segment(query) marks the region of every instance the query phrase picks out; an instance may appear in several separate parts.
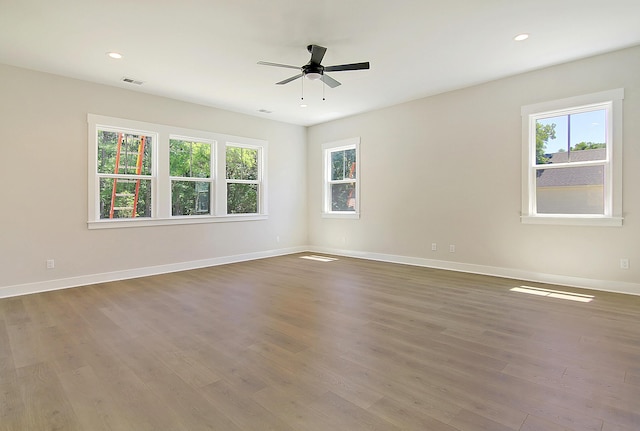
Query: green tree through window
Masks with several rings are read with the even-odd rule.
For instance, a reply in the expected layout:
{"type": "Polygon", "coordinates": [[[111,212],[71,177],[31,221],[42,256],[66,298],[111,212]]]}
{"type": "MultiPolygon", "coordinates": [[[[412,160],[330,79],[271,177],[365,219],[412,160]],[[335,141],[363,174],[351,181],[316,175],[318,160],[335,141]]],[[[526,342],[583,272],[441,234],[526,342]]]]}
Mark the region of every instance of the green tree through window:
{"type": "Polygon", "coordinates": [[[244,147],[228,145],[226,149],[226,167],[227,189],[227,214],[254,214],[259,212],[259,179],[260,175],[259,162],[260,156],[259,149],[255,148],[244,147]]]}
{"type": "Polygon", "coordinates": [[[170,139],[170,166],[172,209],[172,216],[187,215],[206,215],[210,214],[211,177],[211,164],[212,144],[188,140],[170,139]]]}
{"type": "Polygon", "coordinates": [[[100,219],[117,218],[151,217],[151,195],[152,155],[153,141],[151,136],[108,130],[97,130],[97,137],[98,148],[97,157],[97,171],[99,178],[99,207],[100,219]]]}
{"type": "Polygon", "coordinates": [[[356,151],[354,147],[350,149],[340,150],[331,152],[331,205],[332,211],[355,211],[355,181],[349,180],[355,180],[357,172],[356,151]]]}

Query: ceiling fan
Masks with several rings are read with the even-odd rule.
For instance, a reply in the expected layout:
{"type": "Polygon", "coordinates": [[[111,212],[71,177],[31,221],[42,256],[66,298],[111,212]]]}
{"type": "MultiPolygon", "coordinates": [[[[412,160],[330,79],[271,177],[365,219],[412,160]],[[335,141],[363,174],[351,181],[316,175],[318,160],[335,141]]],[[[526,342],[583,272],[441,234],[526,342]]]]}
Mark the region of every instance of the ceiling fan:
{"type": "Polygon", "coordinates": [[[302,72],[275,84],[282,85],[302,77],[306,77],[311,80],[320,80],[330,87],[334,88],[342,84],[324,73],[331,72],[370,69],[369,62],[364,62],[329,66],[325,67],[321,63],[327,48],[317,45],[307,45],[307,49],[311,55],[310,61],[301,67],[276,63],[261,61],[257,63],[261,65],[273,66],[286,68],[297,69],[302,72]]]}

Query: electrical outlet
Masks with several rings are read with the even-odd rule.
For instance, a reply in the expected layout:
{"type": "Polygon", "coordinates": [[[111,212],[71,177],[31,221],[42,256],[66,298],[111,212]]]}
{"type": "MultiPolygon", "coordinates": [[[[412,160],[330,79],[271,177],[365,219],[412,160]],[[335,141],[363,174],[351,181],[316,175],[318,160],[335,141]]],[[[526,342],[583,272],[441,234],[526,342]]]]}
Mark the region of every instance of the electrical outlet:
{"type": "Polygon", "coordinates": [[[46,268],[49,269],[54,269],[55,267],[55,263],[54,259],[47,259],[46,262],[46,268]]]}
{"type": "Polygon", "coordinates": [[[449,252],[451,253],[455,253],[455,245],[450,245],[449,248],[449,252]]]}
{"type": "Polygon", "coordinates": [[[276,240],[279,244],[280,240],[280,236],[276,236],[276,240]]]}
{"type": "Polygon", "coordinates": [[[630,265],[629,260],[628,258],[621,258],[620,261],[620,269],[628,270],[630,265]]]}
{"type": "Polygon", "coordinates": [[[431,250],[433,251],[437,251],[437,243],[432,243],[431,246],[431,250]]]}

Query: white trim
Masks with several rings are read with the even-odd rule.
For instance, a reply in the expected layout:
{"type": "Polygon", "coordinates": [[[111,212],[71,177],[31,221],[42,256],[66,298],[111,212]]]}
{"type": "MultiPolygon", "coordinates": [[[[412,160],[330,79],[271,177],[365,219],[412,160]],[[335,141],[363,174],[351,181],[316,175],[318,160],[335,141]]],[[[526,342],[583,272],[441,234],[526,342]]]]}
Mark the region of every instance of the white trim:
{"type": "Polygon", "coordinates": [[[360,219],[360,194],[361,172],[360,145],[360,137],[355,137],[322,144],[321,148],[322,150],[323,177],[322,188],[322,218],[360,219]],[[331,163],[330,156],[331,152],[355,149],[356,155],[356,174],[354,179],[345,179],[338,181],[331,181],[331,163]],[[355,182],[355,211],[331,211],[331,184],[348,183],[352,183],[355,182]]]}
{"type": "Polygon", "coordinates": [[[149,226],[263,220],[268,218],[267,177],[268,142],[264,140],[230,135],[213,132],[184,128],[92,114],[87,114],[89,147],[88,152],[88,219],[87,224],[89,229],[118,228],[149,226]],[[152,217],[143,217],[132,219],[100,219],[99,204],[99,176],[111,176],[111,174],[97,174],[97,129],[153,134],[155,140],[153,149],[154,153],[153,176],[145,179],[152,179],[152,217]],[[169,139],[183,139],[197,141],[211,144],[213,164],[211,178],[197,180],[212,183],[210,198],[211,215],[171,216],[171,180],[177,178],[169,176],[169,139]],[[259,213],[251,214],[226,214],[226,161],[225,152],[227,145],[257,149],[259,153],[259,213]]]}
{"type": "Polygon", "coordinates": [[[105,229],[135,227],[142,227],[172,225],[203,224],[207,223],[238,222],[264,220],[268,220],[268,214],[229,214],[231,215],[212,216],[208,215],[174,216],[170,218],[146,218],[124,219],[103,219],[95,221],[89,221],[87,224],[89,229],[105,229]]]}
{"type": "Polygon", "coordinates": [[[337,212],[333,211],[331,212],[322,212],[321,215],[322,218],[349,219],[359,219],[360,217],[360,213],[358,212],[337,212]]]}
{"type": "Polygon", "coordinates": [[[309,247],[308,252],[320,253],[378,261],[439,269],[505,278],[523,281],[536,282],[609,292],[636,295],[640,295],[640,283],[635,283],[585,278],[543,273],[507,268],[438,260],[406,256],[337,249],[322,247],[309,247]]]}
{"type": "Polygon", "coordinates": [[[611,101],[624,99],[624,88],[609,90],[600,92],[582,95],[527,105],[521,107],[521,113],[522,117],[541,112],[564,111],[578,108],[585,105],[599,104],[611,101]]]}
{"type": "Polygon", "coordinates": [[[524,224],[557,225],[588,226],[617,227],[622,226],[623,222],[623,217],[585,216],[580,217],[578,216],[546,215],[539,214],[535,216],[521,216],[521,222],[524,224]]]}
{"type": "Polygon", "coordinates": [[[224,181],[219,181],[224,183],[224,191],[222,196],[225,196],[220,205],[224,204],[224,212],[222,213],[232,217],[239,216],[257,216],[265,214],[267,210],[266,185],[266,174],[267,168],[265,160],[265,154],[267,150],[268,143],[254,144],[241,143],[229,141],[225,143],[223,156],[224,162],[224,181]],[[256,180],[247,180],[231,179],[227,178],[226,169],[226,152],[229,147],[249,149],[257,151],[257,156],[258,172],[256,180]],[[257,185],[258,197],[257,205],[258,209],[258,213],[237,214],[227,214],[227,197],[229,184],[253,184],[257,185]]]}
{"type": "Polygon", "coordinates": [[[623,145],[622,128],[624,88],[606,91],[528,105],[521,107],[522,122],[521,207],[521,222],[525,224],[546,224],[592,226],[623,226],[622,209],[622,149],[623,145]],[[536,148],[532,143],[536,143],[536,120],[566,114],[589,111],[597,108],[607,110],[607,142],[606,161],[564,163],[556,165],[536,165],[536,148]],[[538,214],[536,208],[536,171],[543,168],[548,169],[585,166],[604,165],[604,214],[591,216],[568,214],[538,214]]]}
{"type": "Polygon", "coordinates": [[[83,286],[137,278],[195,269],[248,261],[302,252],[306,251],[309,247],[292,247],[290,248],[262,251],[200,260],[147,267],[104,273],[83,275],[75,277],[0,287],[0,298],[4,298],[83,286]]]}
{"type": "Polygon", "coordinates": [[[429,259],[415,257],[310,246],[299,246],[282,249],[271,250],[178,263],[96,274],[0,287],[0,298],[10,297],[95,284],[136,278],[247,261],[305,252],[326,254],[423,267],[498,277],[524,281],[544,283],[640,296],[640,283],[634,283],[593,279],[541,273],[515,269],[429,259]]]}
{"type": "MultiPolygon", "coordinates": [[[[173,181],[198,182],[204,182],[209,184],[209,214],[200,214],[206,216],[216,216],[215,200],[216,192],[215,186],[217,170],[215,168],[215,158],[217,155],[217,143],[215,140],[203,139],[194,140],[194,138],[184,136],[170,135],[169,138],[168,156],[170,164],[171,158],[171,140],[186,142],[190,142],[209,145],[209,149],[210,153],[209,158],[209,177],[188,177],[172,176],[169,168],[169,181],[168,181],[170,193],[169,199],[173,203],[173,181]]],[[[183,215],[173,216],[171,207],[171,218],[190,217],[196,216],[198,214],[182,216],[183,215]]]]}

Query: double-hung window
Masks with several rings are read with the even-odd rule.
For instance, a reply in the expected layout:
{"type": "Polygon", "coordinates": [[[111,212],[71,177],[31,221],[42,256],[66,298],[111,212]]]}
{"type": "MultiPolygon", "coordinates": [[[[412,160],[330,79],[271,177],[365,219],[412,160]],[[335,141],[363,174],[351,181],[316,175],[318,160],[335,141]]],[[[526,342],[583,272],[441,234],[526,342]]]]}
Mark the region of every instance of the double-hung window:
{"type": "Polygon", "coordinates": [[[97,130],[96,135],[97,145],[96,176],[98,191],[96,202],[97,206],[96,218],[103,219],[116,219],[141,217],[148,218],[153,217],[153,198],[155,177],[154,160],[157,137],[155,133],[138,130],[111,128],[104,127],[97,130]]]}
{"type": "Polygon", "coordinates": [[[324,180],[323,203],[323,216],[330,217],[358,218],[360,210],[359,163],[359,138],[352,138],[346,140],[324,144],[323,149],[324,180]]]}
{"type": "Polygon", "coordinates": [[[267,218],[266,161],[268,142],[262,140],[124,119],[89,114],[88,189],[88,226],[92,229],[149,226],[158,225],[261,220],[267,218]]]}
{"type": "Polygon", "coordinates": [[[522,107],[523,127],[523,188],[522,219],[523,223],[540,223],[620,226],[622,222],[621,193],[622,110],[623,90],[620,89],[522,107]]]}
{"type": "Polygon", "coordinates": [[[169,143],[169,153],[171,188],[171,216],[212,215],[213,180],[212,169],[214,165],[212,158],[213,154],[213,142],[204,142],[190,138],[175,137],[171,136],[169,143]]]}
{"type": "Polygon", "coordinates": [[[262,189],[261,185],[262,183],[262,152],[260,147],[230,143],[226,144],[226,178],[227,214],[255,214],[260,212],[262,189]]]}

